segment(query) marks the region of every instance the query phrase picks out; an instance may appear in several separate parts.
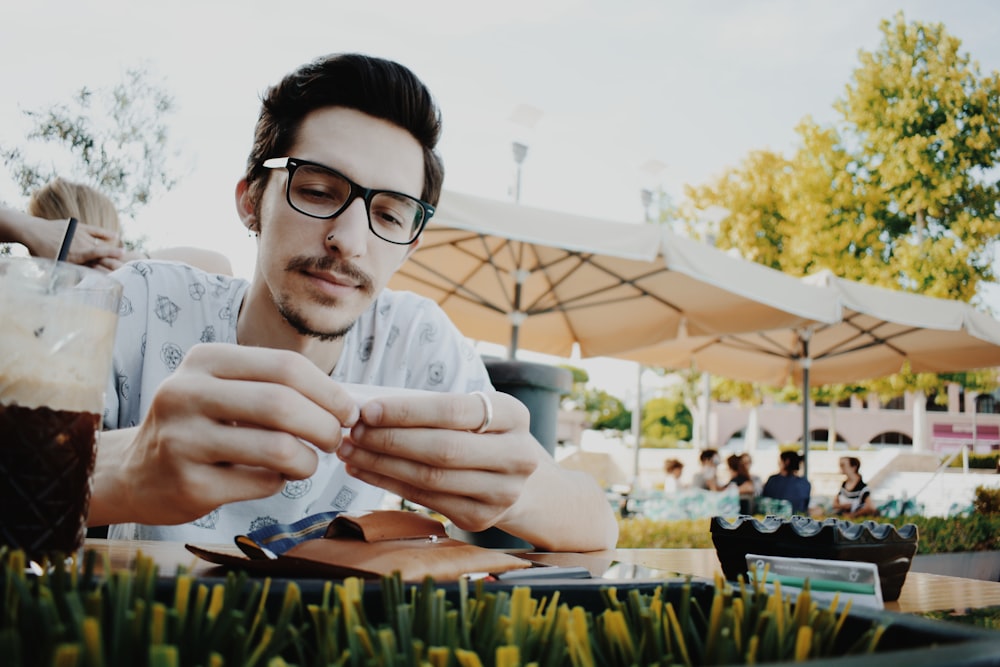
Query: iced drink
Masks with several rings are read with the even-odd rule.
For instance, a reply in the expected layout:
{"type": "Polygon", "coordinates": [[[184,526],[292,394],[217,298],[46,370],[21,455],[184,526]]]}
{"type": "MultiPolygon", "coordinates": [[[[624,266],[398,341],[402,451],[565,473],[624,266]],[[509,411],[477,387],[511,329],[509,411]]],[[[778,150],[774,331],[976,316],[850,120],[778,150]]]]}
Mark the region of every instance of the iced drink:
{"type": "Polygon", "coordinates": [[[90,496],[90,482],[109,372],[121,286],[99,272],[76,265],[29,258],[0,258],[0,544],[22,549],[33,559],[70,554],[82,545],[90,496]]]}

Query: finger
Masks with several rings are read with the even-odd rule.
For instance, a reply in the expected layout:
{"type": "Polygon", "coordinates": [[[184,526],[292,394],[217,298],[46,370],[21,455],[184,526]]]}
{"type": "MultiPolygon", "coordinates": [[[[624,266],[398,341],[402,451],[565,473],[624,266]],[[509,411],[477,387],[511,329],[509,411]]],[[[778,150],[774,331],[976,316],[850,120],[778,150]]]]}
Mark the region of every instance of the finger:
{"type": "MultiPolygon", "coordinates": [[[[269,383],[290,388],[307,398],[318,407],[334,416],[338,421],[338,426],[351,426],[357,422],[360,412],[357,402],[333,380],[302,354],[285,350],[218,344],[202,344],[191,347],[183,363],[196,366],[217,378],[269,383]]],[[[264,404],[264,411],[270,409],[264,404]]]]}
{"type": "Polygon", "coordinates": [[[278,493],[285,487],[286,480],[280,473],[264,468],[233,465],[235,466],[202,466],[191,472],[185,484],[179,484],[177,489],[178,495],[170,505],[175,511],[171,514],[169,508],[166,516],[157,516],[156,521],[160,522],[183,523],[197,519],[223,504],[245,500],[270,497],[278,493]]]}
{"type": "MultiPolygon", "coordinates": [[[[530,450],[524,445],[533,444],[530,440],[508,437],[501,434],[479,434],[428,428],[374,428],[359,422],[351,431],[351,443],[355,449],[361,450],[373,456],[401,459],[440,469],[459,468],[502,472],[506,474],[529,474],[537,464],[538,454],[545,451],[534,445],[530,450]],[[503,452],[503,456],[498,456],[497,452],[503,452]]],[[[365,467],[378,467],[375,463],[365,467]]]]}
{"type": "MultiPolygon", "coordinates": [[[[224,379],[198,372],[184,372],[180,372],[166,380],[155,398],[164,414],[179,414],[196,410],[214,427],[213,433],[221,441],[229,441],[237,450],[245,446],[231,430],[233,424],[267,433],[272,437],[283,436],[289,442],[302,439],[326,451],[334,451],[342,441],[342,424],[334,415],[292,388],[285,385],[268,382],[224,379]],[[185,406],[191,404],[197,405],[193,409],[185,406]],[[223,434],[216,433],[221,427],[223,434]]],[[[254,464],[267,465],[265,461],[247,461],[254,464]]],[[[281,451],[267,455],[280,456],[281,451]]]]}
{"type": "Polygon", "coordinates": [[[69,260],[77,263],[86,264],[91,262],[100,261],[107,258],[117,259],[121,256],[122,250],[116,246],[100,241],[85,238],[81,238],[78,245],[76,238],[71,246],[71,251],[68,256],[69,260]]]}
{"type": "Polygon", "coordinates": [[[530,465],[521,465],[519,470],[509,470],[502,466],[494,466],[490,468],[478,468],[466,465],[465,460],[459,465],[434,465],[412,459],[390,456],[358,446],[355,442],[347,441],[338,452],[338,456],[353,469],[382,477],[388,477],[415,488],[479,498],[489,498],[497,502],[509,504],[517,500],[524,480],[535,468],[530,465]]]}
{"type": "Polygon", "coordinates": [[[117,259],[106,257],[96,261],[88,263],[89,266],[105,272],[110,272],[116,270],[125,264],[117,259]]]}
{"type": "MultiPolygon", "coordinates": [[[[348,466],[348,472],[354,477],[364,482],[384,489],[392,493],[431,510],[444,514],[457,526],[465,530],[483,530],[495,524],[509,506],[496,502],[491,502],[491,496],[475,497],[449,493],[410,484],[390,476],[348,466]]],[[[489,482],[480,488],[490,488],[493,482],[489,482]]]]}
{"type": "Polygon", "coordinates": [[[490,391],[480,394],[470,394],[430,393],[417,396],[386,396],[371,400],[362,407],[361,421],[372,426],[421,427],[448,428],[454,430],[475,431],[488,422],[488,430],[492,432],[502,432],[522,429],[527,430],[530,417],[524,405],[509,395],[500,392],[490,391]],[[484,396],[489,402],[489,409],[484,401],[484,396]]]}
{"type": "Polygon", "coordinates": [[[77,228],[78,232],[82,230],[95,239],[103,240],[112,245],[117,245],[118,241],[118,234],[114,231],[110,229],[90,224],[80,224],[77,228]]]}

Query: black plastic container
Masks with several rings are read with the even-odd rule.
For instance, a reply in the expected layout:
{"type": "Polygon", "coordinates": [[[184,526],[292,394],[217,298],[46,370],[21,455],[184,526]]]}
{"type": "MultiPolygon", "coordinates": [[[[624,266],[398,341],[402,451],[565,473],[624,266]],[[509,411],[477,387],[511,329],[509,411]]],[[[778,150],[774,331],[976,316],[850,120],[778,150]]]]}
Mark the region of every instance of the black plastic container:
{"type": "MultiPolygon", "coordinates": [[[[1000,667],[1000,632],[952,622],[934,620],[912,615],[855,607],[849,614],[839,635],[840,644],[833,650],[842,652],[875,623],[888,626],[874,654],[810,660],[804,663],[759,663],[769,665],[805,665],[809,667],[849,667],[901,665],[908,667],[1000,667]]],[[[532,582],[530,586],[534,599],[549,598],[558,590],[560,603],[581,607],[597,615],[607,607],[601,590],[614,585],[619,600],[625,600],[632,589],[651,594],[658,586],[663,586],[666,600],[678,605],[686,582],[681,579],[634,580],[568,579],[563,581],[532,582]]],[[[367,618],[376,625],[385,619],[385,611],[379,582],[371,581],[364,584],[363,604],[367,618]]],[[[696,579],[690,582],[690,596],[705,610],[709,610],[715,586],[706,580],[696,579]]],[[[322,596],[324,584],[323,580],[296,580],[305,603],[318,602],[322,596]]],[[[288,580],[272,580],[267,604],[273,613],[281,606],[288,580]]],[[[453,605],[459,602],[459,589],[457,583],[443,583],[436,586],[444,590],[446,599],[453,605]]],[[[493,582],[482,584],[486,591],[510,591],[519,584],[493,582]]],[[[164,582],[157,596],[168,602],[173,599],[173,587],[164,582]]],[[[198,581],[205,584],[222,583],[222,579],[209,578],[198,581]]],[[[475,583],[469,585],[471,595],[475,588],[475,583]]]]}
{"type": "Polygon", "coordinates": [[[917,527],[911,523],[897,529],[894,525],[867,521],[856,523],[832,518],[819,521],[800,516],[784,517],[769,516],[762,520],[742,514],[732,522],[723,517],[713,517],[711,524],[711,534],[723,572],[728,580],[734,581],[747,572],[746,557],[748,553],[771,556],[860,561],[877,564],[883,599],[890,602],[898,599],[917,547],[917,527]]]}

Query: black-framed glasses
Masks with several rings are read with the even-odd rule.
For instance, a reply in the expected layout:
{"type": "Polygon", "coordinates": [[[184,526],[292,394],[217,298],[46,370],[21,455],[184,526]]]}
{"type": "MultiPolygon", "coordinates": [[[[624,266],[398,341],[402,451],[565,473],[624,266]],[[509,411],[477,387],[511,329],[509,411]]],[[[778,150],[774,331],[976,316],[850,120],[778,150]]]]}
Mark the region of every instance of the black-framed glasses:
{"type": "Polygon", "coordinates": [[[286,196],[288,203],[294,210],[316,219],[329,219],[341,214],[356,198],[361,198],[365,203],[370,229],[376,236],[390,243],[401,245],[409,245],[417,239],[435,210],[433,206],[416,198],[399,192],[366,188],[358,184],[339,172],[324,165],[292,157],[266,159],[261,166],[270,169],[288,169],[286,196]]]}

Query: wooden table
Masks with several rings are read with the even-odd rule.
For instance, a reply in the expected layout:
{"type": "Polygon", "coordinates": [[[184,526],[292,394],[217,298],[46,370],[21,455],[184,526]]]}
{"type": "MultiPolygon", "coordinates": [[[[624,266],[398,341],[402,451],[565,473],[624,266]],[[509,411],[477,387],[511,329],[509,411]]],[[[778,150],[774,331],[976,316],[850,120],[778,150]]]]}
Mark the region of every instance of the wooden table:
{"type": "MultiPolygon", "coordinates": [[[[529,555],[532,559],[554,565],[587,567],[595,576],[602,575],[613,563],[627,563],[681,575],[687,574],[711,579],[722,570],[714,549],[618,549],[591,553],[547,553],[529,555]]],[[[899,599],[885,604],[886,610],[910,613],[917,613],[940,610],[957,610],[1000,605],[1000,583],[925,573],[909,572],[899,599]]],[[[113,568],[126,568],[131,566],[138,552],[152,557],[157,564],[162,575],[173,575],[180,566],[196,576],[217,576],[221,571],[219,567],[198,558],[186,550],[181,543],[171,542],[135,541],[88,539],[85,548],[97,550],[100,561],[107,555],[113,568]]],[[[214,549],[240,553],[233,545],[212,545],[214,549]]]]}

